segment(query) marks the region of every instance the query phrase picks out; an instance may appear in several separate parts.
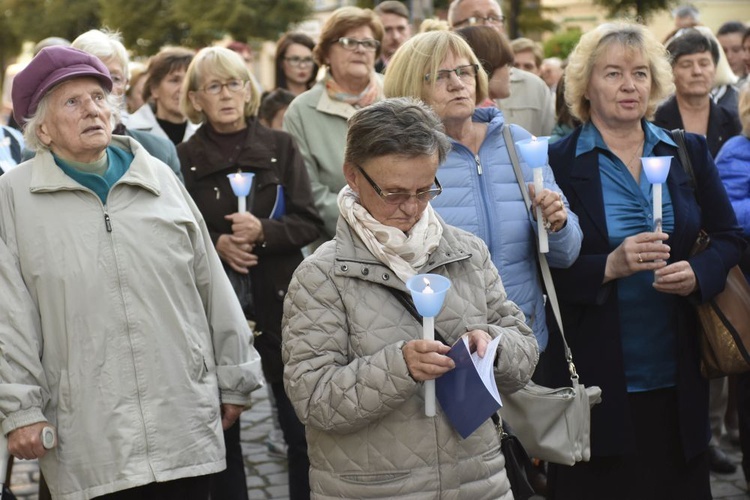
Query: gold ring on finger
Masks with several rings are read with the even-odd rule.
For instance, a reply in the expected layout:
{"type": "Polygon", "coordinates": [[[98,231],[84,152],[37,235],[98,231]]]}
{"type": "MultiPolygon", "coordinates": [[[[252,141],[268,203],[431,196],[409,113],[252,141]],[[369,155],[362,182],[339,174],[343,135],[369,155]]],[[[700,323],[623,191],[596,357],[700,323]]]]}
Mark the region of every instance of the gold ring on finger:
{"type": "Polygon", "coordinates": [[[638,253],[638,263],[642,263],[644,262],[642,258],[641,253],[638,253]]]}

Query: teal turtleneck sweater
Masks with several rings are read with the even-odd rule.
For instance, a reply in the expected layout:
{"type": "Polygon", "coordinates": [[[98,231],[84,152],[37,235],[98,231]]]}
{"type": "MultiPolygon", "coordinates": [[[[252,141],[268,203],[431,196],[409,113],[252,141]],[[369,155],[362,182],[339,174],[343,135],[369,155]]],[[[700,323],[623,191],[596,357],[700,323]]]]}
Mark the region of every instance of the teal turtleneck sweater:
{"type": "Polygon", "coordinates": [[[106,206],[107,197],[111,188],[128,170],[134,158],[132,154],[116,147],[110,146],[106,148],[106,153],[101,160],[89,164],[67,161],[57,156],[53,155],[56,163],[67,175],[82,185],[94,191],[106,206]]]}

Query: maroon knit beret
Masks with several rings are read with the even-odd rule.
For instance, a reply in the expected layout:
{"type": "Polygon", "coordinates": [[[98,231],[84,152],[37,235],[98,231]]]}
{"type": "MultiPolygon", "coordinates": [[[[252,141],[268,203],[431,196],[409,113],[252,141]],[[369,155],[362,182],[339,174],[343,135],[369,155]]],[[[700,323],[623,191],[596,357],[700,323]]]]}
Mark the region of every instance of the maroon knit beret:
{"type": "Polygon", "coordinates": [[[12,91],[13,113],[17,122],[22,125],[36,112],[39,102],[53,87],[67,80],[79,77],[93,77],[99,80],[102,85],[109,93],[112,89],[112,82],[108,69],[97,57],[82,51],[70,47],[60,46],[50,46],[40,51],[25,68],[14,77],[12,91]]]}

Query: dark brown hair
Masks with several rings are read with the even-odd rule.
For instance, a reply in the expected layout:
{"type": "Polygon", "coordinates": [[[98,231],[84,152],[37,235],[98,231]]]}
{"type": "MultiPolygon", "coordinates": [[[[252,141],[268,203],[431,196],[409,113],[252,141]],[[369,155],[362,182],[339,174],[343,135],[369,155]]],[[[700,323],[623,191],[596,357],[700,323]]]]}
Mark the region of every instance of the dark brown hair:
{"type": "Polygon", "coordinates": [[[506,37],[492,27],[488,26],[476,25],[478,26],[470,26],[458,29],[456,33],[465,39],[480,62],[489,78],[495,70],[504,66],[513,64],[514,60],[514,53],[506,37]]]}
{"type": "MultiPolygon", "coordinates": [[[[288,89],[287,85],[286,76],[284,72],[283,64],[286,53],[290,45],[295,44],[303,45],[313,51],[315,47],[314,41],[308,36],[302,33],[296,32],[291,32],[283,35],[278,42],[275,57],[275,66],[276,70],[275,75],[275,88],[279,88],[288,89]]],[[[315,82],[319,67],[314,61],[310,78],[307,82],[307,89],[311,88],[315,82]]]]}
{"type": "Polygon", "coordinates": [[[143,89],[143,98],[144,102],[148,102],[151,97],[151,88],[159,85],[164,78],[177,69],[187,69],[195,54],[193,50],[183,47],[168,47],[163,49],[150,59],[147,72],[148,76],[143,89]]]}

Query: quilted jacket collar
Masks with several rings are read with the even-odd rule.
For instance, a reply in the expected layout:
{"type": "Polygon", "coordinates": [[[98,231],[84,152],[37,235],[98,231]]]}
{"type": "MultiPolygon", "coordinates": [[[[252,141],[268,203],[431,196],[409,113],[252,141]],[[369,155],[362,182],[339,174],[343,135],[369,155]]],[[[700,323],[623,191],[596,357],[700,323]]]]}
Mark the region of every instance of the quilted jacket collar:
{"type": "MultiPolygon", "coordinates": [[[[337,226],[334,273],[338,276],[346,276],[360,279],[406,291],[406,286],[388,267],[373,256],[362,241],[351,229],[347,222],[340,216],[337,226]]],[[[439,221],[443,227],[443,236],[437,248],[423,268],[418,271],[422,273],[428,273],[448,264],[471,258],[472,253],[469,247],[459,239],[457,229],[449,226],[438,216],[439,221]]]]}

